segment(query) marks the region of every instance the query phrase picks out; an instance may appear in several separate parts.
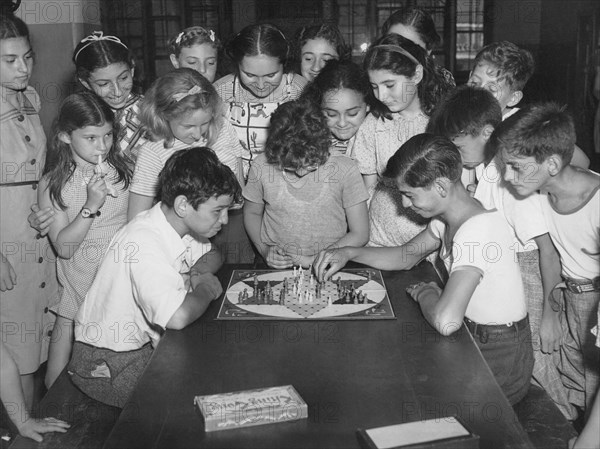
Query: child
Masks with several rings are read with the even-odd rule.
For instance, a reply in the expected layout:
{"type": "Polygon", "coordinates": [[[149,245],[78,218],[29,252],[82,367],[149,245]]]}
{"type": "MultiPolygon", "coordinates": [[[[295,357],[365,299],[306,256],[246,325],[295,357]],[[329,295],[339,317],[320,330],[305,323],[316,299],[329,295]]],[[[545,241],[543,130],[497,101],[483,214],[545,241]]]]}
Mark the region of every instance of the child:
{"type": "MultiPolygon", "coordinates": [[[[382,26],[382,36],[390,34],[398,34],[410,40],[424,49],[431,55],[433,51],[440,43],[441,39],[435,28],[435,23],[431,15],[422,9],[413,7],[406,7],[398,10],[391,14],[382,26]]],[[[456,86],[454,78],[451,72],[444,68],[436,65],[435,68],[446,80],[451,85],[456,86]]]]}
{"type": "Polygon", "coordinates": [[[248,25],[230,40],[226,49],[235,65],[235,73],[225,76],[214,83],[215,88],[226,105],[226,115],[235,129],[244,149],[243,155],[244,175],[247,175],[250,160],[257,154],[263,152],[268,132],[271,115],[280,104],[298,98],[307,82],[302,76],[292,73],[285,73],[285,67],[288,61],[289,45],[283,33],[275,26],[268,24],[248,25]]]}
{"type": "Polygon", "coordinates": [[[334,61],[328,63],[319,74],[306,88],[301,97],[301,101],[307,101],[321,108],[331,133],[330,153],[349,155],[349,149],[358,130],[372,108],[377,108],[381,105],[374,97],[366,72],[353,62],[349,61],[334,61]]]}
{"type": "Polygon", "coordinates": [[[552,240],[560,255],[568,332],[561,348],[561,371],[563,383],[568,388],[569,402],[584,409],[590,406],[599,384],[600,356],[589,331],[597,324],[597,310],[600,297],[600,194],[600,176],[596,173],[570,165],[575,139],[575,130],[572,117],[561,107],[552,103],[542,103],[528,106],[501,123],[494,133],[493,139],[498,148],[505,167],[504,179],[518,195],[525,196],[542,191],[541,202],[543,214],[552,240]]]}
{"type": "Polygon", "coordinates": [[[227,221],[227,212],[233,201],[240,198],[240,188],[235,176],[227,166],[223,165],[209,148],[191,148],[174,153],[166,163],[158,182],[162,200],[151,209],[140,214],[115,235],[111,248],[102,261],[97,275],[76,318],[76,342],[68,369],[74,383],[89,396],[102,402],[123,408],[164,329],[182,329],[202,315],[211,302],[220,296],[223,289],[214,274],[220,266],[220,258],[210,250],[209,238],[214,236],[227,221]],[[115,338],[115,335],[128,335],[128,338],[115,338]],[[90,325],[97,330],[92,337],[90,325]]]}
{"type": "Polygon", "coordinates": [[[407,139],[425,130],[430,112],[450,86],[433,68],[433,63],[422,48],[407,39],[394,33],[377,40],[368,50],[363,64],[368,73],[370,81],[376,97],[387,107],[388,111],[383,116],[374,111],[367,117],[357,133],[351,155],[356,158],[364,181],[372,197],[369,210],[370,228],[369,246],[400,246],[424,229],[427,221],[415,213],[402,207],[400,196],[395,188],[378,182],[386,166],[388,160],[407,139]]]}
{"type": "Polygon", "coordinates": [[[222,103],[210,82],[196,71],[188,68],[181,68],[159,77],[150,87],[142,104],[141,119],[150,136],[151,141],[147,141],[142,144],[135,169],[131,192],[128,216],[130,221],[138,213],[151,208],[157,193],[158,176],[166,161],[173,153],[192,146],[210,146],[224,163],[242,179],[240,161],[242,148],[232,127],[222,115],[222,103]]]}
{"type": "Polygon", "coordinates": [[[389,161],[384,175],[396,180],[405,207],[410,207],[426,218],[434,218],[426,229],[404,246],[385,248],[339,248],[325,251],[318,256],[315,268],[319,279],[327,280],[348,261],[352,260],[385,270],[401,270],[413,268],[427,254],[438,248],[449,273],[449,279],[443,290],[434,283],[419,283],[406,290],[419,304],[427,321],[443,335],[450,335],[460,328],[464,321],[496,379],[511,404],[519,402],[527,393],[533,365],[530,331],[522,282],[518,264],[509,250],[513,240],[508,225],[498,211],[488,211],[468,193],[461,182],[462,160],[457,148],[446,138],[429,134],[420,134],[409,139],[389,161]]]}
{"type": "Polygon", "coordinates": [[[199,26],[194,26],[185,29],[169,41],[170,57],[171,62],[174,68],[181,68],[186,67],[196,70],[210,82],[214,82],[218,69],[218,62],[221,45],[213,30],[208,30],[199,26]]]}
{"type": "MultiPolygon", "coordinates": [[[[515,196],[503,181],[500,171],[501,164],[494,155],[492,146],[487,144],[494,130],[501,123],[502,115],[499,103],[489,91],[471,86],[461,86],[447,96],[434,110],[428,126],[428,132],[450,138],[460,152],[464,168],[476,168],[479,172],[478,183],[468,185],[463,178],[463,183],[487,210],[499,210],[510,225],[514,238],[510,251],[517,256],[524,285],[533,340],[534,360],[533,378],[548,394],[567,418],[572,420],[576,418],[576,412],[569,403],[557,369],[560,359],[558,350],[564,334],[559,317],[558,310],[554,310],[551,295],[553,288],[560,280],[560,263],[558,254],[550,239],[536,193],[526,198],[515,196]]],[[[463,170],[464,173],[474,170],[463,170]]]]}
{"type": "Polygon", "coordinates": [[[36,201],[36,191],[46,155],[46,139],[39,117],[40,99],[36,91],[28,84],[32,72],[34,56],[26,24],[14,15],[0,14],[0,223],[0,289],[2,300],[0,311],[1,339],[16,362],[27,409],[32,406],[34,389],[34,374],[46,359],[48,338],[46,334],[53,324],[53,315],[47,312],[48,307],[55,304],[57,292],[54,254],[47,239],[37,240],[35,231],[27,226],[30,205],[36,201]]]}
{"type": "Polygon", "coordinates": [[[342,35],[336,25],[326,24],[301,27],[296,33],[293,52],[296,58],[297,72],[309,81],[313,81],[323,68],[328,61],[333,60],[349,61],[351,58],[352,48],[345,43],[342,35]]]}
{"type": "Polygon", "coordinates": [[[296,265],[309,266],[318,252],[324,248],[348,245],[363,246],[368,239],[367,194],[354,161],[344,156],[329,154],[330,132],[318,107],[312,104],[296,101],[281,105],[273,115],[264,155],[259,155],[252,163],[247,185],[244,189],[244,221],[248,235],[268,265],[281,270],[296,265]]]}
{"type": "Polygon", "coordinates": [[[86,89],[94,92],[108,104],[114,112],[116,122],[120,125],[121,132],[118,138],[118,146],[125,155],[135,161],[138,151],[138,145],[143,134],[139,117],[141,96],[133,92],[133,82],[135,62],[132,52],[117,36],[104,36],[101,31],[96,31],[80,41],[74,51],[73,58],[76,68],[76,76],[79,81],[86,89]]]}
{"type": "Polygon", "coordinates": [[[53,383],[66,365],[71,354],[73,320],[95,276],[100,259],[107,249],[111,238],[126,222],[129,183],[131,178],[131,161],[125,157],[115,143],[118,131],[111,108],[92,92],[85,92],[68,96],[61,105],[54,128],[54,135],[49,147],[49,155],[38,192],[38,202],[42,208],[53,207],[55,218],[47,233],[58,255],[57,264],[58,279],[61,286],[58,315],[51,339],[46,381],[48,387],[53,383]]]}

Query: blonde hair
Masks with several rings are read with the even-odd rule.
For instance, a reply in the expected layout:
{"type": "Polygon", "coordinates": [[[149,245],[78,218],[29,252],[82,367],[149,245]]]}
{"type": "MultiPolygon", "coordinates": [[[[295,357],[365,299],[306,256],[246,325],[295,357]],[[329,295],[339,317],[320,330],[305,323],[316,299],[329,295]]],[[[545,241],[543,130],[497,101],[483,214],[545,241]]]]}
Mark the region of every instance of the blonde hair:
{"type": "Polygon", "coordinates": [[[166,148],[173,146],[175,138],[169,125],[170,121],[192,111],[211,109],[212,117],[206,136],[207,141],[206,146],[211,146],[216,142],[218,133],[223,123],[224,106],[212,84],[196,71],[188,68],[181,68],[172,71],[156,79],[146,93],[141,105],[140,120],[150,135],[153,141],[163,140],[166,148]]]}

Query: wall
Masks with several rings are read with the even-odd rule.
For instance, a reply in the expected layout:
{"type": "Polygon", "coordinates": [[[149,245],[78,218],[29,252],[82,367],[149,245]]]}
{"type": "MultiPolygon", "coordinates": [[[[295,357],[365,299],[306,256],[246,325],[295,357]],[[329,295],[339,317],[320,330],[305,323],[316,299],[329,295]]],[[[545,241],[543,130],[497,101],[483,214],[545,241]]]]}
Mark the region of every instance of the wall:
{"type": "Polygon", "coordinates": [[[56,116],[61,101],[76,88],[74,77],[74,67],[71,59],[75,46],[86,35],[100,28],[100,11],[99,0],[62,0],[58,1],[42,0],[23,0],[20,7],[15,14],[27,23],[30,31],[31,41],[35,54],[35,63],[34,70],[30,83],[39,93],[42,101],[41,120],[47,135],[49,136],[52,122],[56,116]]]}

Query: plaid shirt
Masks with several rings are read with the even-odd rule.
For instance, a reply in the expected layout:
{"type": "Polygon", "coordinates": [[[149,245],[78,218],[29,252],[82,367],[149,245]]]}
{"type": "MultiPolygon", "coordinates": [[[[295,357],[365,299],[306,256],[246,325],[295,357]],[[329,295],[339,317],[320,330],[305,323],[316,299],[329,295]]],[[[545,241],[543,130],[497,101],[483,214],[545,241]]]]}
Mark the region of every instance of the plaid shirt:
{"type": "Polygon", "coordinates": [[[113,111],[121,129],[118,141],[122,152],[135,162],[139,149],[139,145],[143,140],[144,129],[141,124],[139,117],[140,113],[140,108],[139,104],[143,96],[131,93],[125,107],[113,111]]]}

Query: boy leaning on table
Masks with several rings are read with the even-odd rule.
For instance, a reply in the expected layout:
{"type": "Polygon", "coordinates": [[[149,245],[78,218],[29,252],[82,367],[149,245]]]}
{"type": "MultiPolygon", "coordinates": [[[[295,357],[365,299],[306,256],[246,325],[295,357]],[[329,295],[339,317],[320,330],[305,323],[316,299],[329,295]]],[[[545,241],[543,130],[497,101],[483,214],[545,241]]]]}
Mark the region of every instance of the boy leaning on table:
{"type": "Polygon", "coordinates": [[[209,240],[228,222],[228,211],[234,201],[241,200],[241,189],[232,171],[220,162],[212,150],[205,148],[192,148],[177,152],[168,160],[159,178],[160,202],[151,209],[139,214],[115,235],[104,257],[94,281],[75,319],[75,340],[72,357],[67,369],[74,383],[87,395],[101,402],[118,407],[123,407],[165,329],[182,329],[202,315],[210,303],[222,294],[222,287],[214,274],[222,263],[217,251],[212,251],[209,240]]]}

